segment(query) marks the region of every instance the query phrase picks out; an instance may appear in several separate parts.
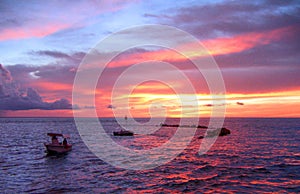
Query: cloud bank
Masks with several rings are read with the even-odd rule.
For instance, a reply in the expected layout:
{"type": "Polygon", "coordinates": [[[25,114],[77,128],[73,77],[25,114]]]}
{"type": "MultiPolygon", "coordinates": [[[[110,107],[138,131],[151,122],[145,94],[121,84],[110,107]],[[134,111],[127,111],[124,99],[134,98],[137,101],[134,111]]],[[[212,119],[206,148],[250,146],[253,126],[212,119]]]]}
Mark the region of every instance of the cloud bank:
{"type": "Polygon", "coordinates": [[[72,106],[68,100],[63,98],[52,102],[47,102],[43,101],[42,97],[39,95],[37,91],[32,88],[27,88],[26,91],[20,89],[17,83],[13,79],[9,71],[0,64],[0,112],[3,111],[10,110],[14,111],[19,110],[28,110],[32,109],[49,110],[72,109],[72,106]]]}

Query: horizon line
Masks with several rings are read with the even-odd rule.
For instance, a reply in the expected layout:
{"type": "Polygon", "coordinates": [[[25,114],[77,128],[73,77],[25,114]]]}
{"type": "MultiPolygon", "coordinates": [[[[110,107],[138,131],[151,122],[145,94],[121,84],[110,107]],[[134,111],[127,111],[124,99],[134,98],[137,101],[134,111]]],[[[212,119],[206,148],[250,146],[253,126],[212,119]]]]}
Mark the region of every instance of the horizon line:
{"type": "MultiPolygon", "coordinates": [[[[229,117],[224,117],[224,119],[229,118],[238,118],[242,119],[244,118],[263,119],[261,118],[266,119],[300,119],[300,116],[290,117],[233,117],[227,116],[229,117]]],[[[61,117],[51,116],[25,116],[9,117],[11,116],[5,117],[6,116],[2,117],[0,115],[0,119],[5,118],[76,118],[74,117],[67,117],[59,116],[61,117]]],[[[124,118],[122,117],[77,117],[80,118],[96,118],[101,119],[101,118],[105,119],[120,118],[124,118]]],[[[166,119],[177,119],[186,118],[184,119],[191,118],[198,118],[196,117],[166,117],[166,119]]],[[[164,118],[162,117],[134,117],[134,119],[143,119],[160,118],[164,118]]],[[[212,117],[199,117],[199,119],[203,118],[208,119],[212,117]]],[[[221,118],[219,117],[213,117],[216,118],[221,118]]]]}

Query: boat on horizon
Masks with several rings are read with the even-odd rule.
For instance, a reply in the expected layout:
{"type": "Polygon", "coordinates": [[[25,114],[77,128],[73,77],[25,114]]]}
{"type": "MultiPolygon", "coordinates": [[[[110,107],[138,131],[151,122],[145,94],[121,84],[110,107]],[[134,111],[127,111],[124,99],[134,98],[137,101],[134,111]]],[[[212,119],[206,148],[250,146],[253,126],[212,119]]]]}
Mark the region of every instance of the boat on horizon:
{"type": "MultiPolygon", "coordinates": [[[[133,136],[134,134],[132,131],[126,130],[121,129],[120,131],[114,131],[113,134],[115,136],[133,136]]],[[[128,120],[127,116],[124,117],[126,124],[125,124],[127,127],[127,120],[128,120]]]]}
{"type": "Polygon", "coordinates": [[[132,136],[135,134],[131,131],[127,130],[123,130],[119,131],[114,131],[113,134],[115,136],[132,136]]]}
{"type": "Polygon", "coordinates": [[[51,137],[51,143],[44,143],[44,145],[48,154],[61,154],[66,153],[72,150],[72,144],[69,144],[67,141],[68,138],[70,138],[70,135],[57,133],[47,133],[47,135],[51,137]],[[58,139],[59,136],[62,139],[64,139],[60,142],[58,139]]]}

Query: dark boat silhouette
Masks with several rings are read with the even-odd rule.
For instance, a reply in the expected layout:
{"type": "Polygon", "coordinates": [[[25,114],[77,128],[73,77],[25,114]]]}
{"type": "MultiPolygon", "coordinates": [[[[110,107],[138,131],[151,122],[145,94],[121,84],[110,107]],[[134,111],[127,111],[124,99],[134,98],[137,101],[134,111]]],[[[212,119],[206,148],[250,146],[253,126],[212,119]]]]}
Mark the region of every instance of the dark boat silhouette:
{"type": "Polygon", "coordinates": [[[44,143],[44,145],[48,154],[61,154],[66,153],[72,150],[72,144],[70,144],[67,142],[67,138],[70,138],[70,136],[66,134],[52,133],[47,133],[47,135],[51,137],[52,140],[51,143],[44,143]],[[63,141],[61,142],[58,141],[57,137],[59,137],[63,138],[63,141]]]}
{"type": "MultiPolygon", "coordinates": [[[[114,131],[113,134],[115,136],[133,136],[134,134],[132,131],[126,130],[121,129],[120,131],[114,131]]],[[[126,122],[126,127],[127,125],[127,116],[124,117],[126,118],[124,118],[126,122]]]]}
{"type": "Polygon", "coordinates": [[[135,134],[131,131],[127,130],[123,130],[119,131],[114,131],[113,134],[115,136],[132,136],[135,134]]]}

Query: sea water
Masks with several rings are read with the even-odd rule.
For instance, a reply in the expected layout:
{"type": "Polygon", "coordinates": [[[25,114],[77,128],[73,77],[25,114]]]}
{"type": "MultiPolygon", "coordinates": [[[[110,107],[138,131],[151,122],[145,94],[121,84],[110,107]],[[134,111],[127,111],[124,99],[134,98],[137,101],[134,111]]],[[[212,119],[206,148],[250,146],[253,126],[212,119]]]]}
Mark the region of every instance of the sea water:
{"type": "MultiPolygon", "coordinates": [[[[250,118],[226,118],[224,126],[232,131],[228,136],[218,137],[215,143],[208,152],[202,155],[197,154],[202,140],[198,138],[203,133],[203,129],[198,129],[195,136],[185,150],[171,161],[155,168],[146,170],[130,170],[119,168],[105,162],[93,154],[81,139],[73,118],[0,118],[0,165],[1,169],[0,180],[0,193],[63,193],[78,192],[82,193],[107,192],[121,193],[144,192],[179,192],[204,192],[208,193],[231,192],[253,193],[258,192],[287,192],[300,193],[300,119],[278,118],[274,119],[250,118]],[[48,141],[47,132],[58,132],[70,134],[72,138],[68,141],[73,144],[73,150],[67,154],[56,156],[47,156],[43,143],[48,141]]],[[[151,134],[137,135],[133,137],[113,137],[112,132],[121,128],[114,119],[104,118],[99,120],[111,139],[120,145],[130,149],[143,150],[158,147],[169,140],[176,133],[176,128],[163,128],[151,134]]],[[[208,125],[208,119],[200,119],[199,124],[208,125]]],[[[168,119],[167,123],[177,123],[179,119],[168,119]]],[[[148,119],[137,119],[141,124],[146,123],[148,119]]],[[[121,164],[125,158],[118,158],[121,164]]]]}

